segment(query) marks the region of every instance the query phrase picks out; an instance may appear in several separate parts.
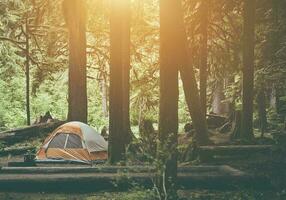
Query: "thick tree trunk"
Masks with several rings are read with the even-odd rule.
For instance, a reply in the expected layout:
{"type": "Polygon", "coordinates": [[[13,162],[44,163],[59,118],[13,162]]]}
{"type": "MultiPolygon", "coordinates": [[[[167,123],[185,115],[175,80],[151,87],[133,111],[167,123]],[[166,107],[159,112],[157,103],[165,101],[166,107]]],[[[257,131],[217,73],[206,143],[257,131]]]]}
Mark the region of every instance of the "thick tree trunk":
{"type": "Polygon", "coordinates": [[[131,46],[130,39],[130,29],[131,9],[130,0],[125,0],[121,2],[124,6],[122,10],[122,22],[123,20],[122,27],[122,59],[122,79],[123,83],[122,85],[123,105],[122,104],[123,112],[123,132],[125,140],[125,146],[129,145],[131,142],[132,138],[130,124],[130,111],[129,107],[130,103],[130,44],[131,46]]]}
{"type": "Polygon", "coordinates": [[[111,61],[110,66],[110,97],[109,114],[110,118],[109,123],[109,129],[110,133],[109,138],[109,161],[113,164],[117,162],[125,159],[125,149],[126,145],[130,142],[130,134],[129,111],[129,80],[130,58],[130,4],[129,0],[125,0],[121,1],[113,0],[111,3],[111,9],[110,24],[111,32],[110,37],[111,39],[110,56],[111,61]]]}
{"type": "Polygon", "coordinates": [[[272,30],[269,35],[270,46],[270,50],[269,54],[271,55],[265,55],[269,60],[269,56],[270,56],[271,62],[274,63],[278,61],[277,54],[278,49],[279,51],[281,39],[279,32],[280,27],[279,20],[280,15],[279,14],[279,1],[281,0],[272,0],[272,20],[273,20],[271,28],[272,30]]]}
{"type": "Polygon", "coordinates": [[[176,149],[177,143],[178,121],[178,95],[179,97],[178,82],[179,51],[177,28],[177,21],[180,19],[178,14],[180,10],[180,1],[166,0],[161,0],[160,3],[160,95],[159,118],[159,141],[160,139],[158,159],[164,162],[166,168],[163,167],[159,182],[159,189],[161,190],[161,194],[164,199],[173,199],[176,194],[176,188],[175,188],[177,176],[177,154],[176,149]],[[160,152],[161,152],[168,155],[160,155],[160,152]],[[164,191],[168,191],[165,194],[164,191]]]}
{"type": "Polygon", "coordinates": [[[26,19],[26,25],[25,30],[26,28],[26,35],[25,33],[26,38],[25,45],[26,45],[25,50],[26,56],[25,67],[26,85],[26,107],[27,123],[28,127],[31,123],[30,114],[30,59],[29,55],[30,51],[29,38],[29,34],[28,19],[26,19]]]}
{"type": "Polygon", "coordinates": [[[242,137],[248,139],[253,138],[253,96],[254,90],[253,92],[254,82],[254,57],[255,35],[255,0],[244,0],[244,21],[243,56],[243,87],[242,110],[242,137]]]}
{"type": "Polygon", "coordinates": [[[207,127],[206,118],[203,112],[200,100],[199,90],[198,89],[194,70],[192,66],[192,62],[190,59],[190,55],[185,27],[183,19],[183,14],[182,5],[177,9],[179,9],[179,18],[177,22],[177,31],[179,39],[178,44],[179,42],[180,48],[180,70],[180,75],[183,83],[183,87],[186,101],[196,132],[195,136],[198,143],[201,145],[209,143],[208,135],[208,131],[207,127]]]}
{"type": "MultiPolygon", "coordinates": [[[[280,37],[279,36],[279,0],[272,0],[272,18],[273,20],[271,28],[272,30],[269,35],[269,40],[268,38],[270,45],[269,52],[266,52],[265,58],[266,57],[271,60],[271,63],[276,63],[278,60],[277,56],[277,52],[279,49],[279,45],[281,41],[280,37]]],[[[274,109],[275,109],[278,114],[280,113],[279,110],[280,105],[279,100],[280,96],[279,91],[279,89],[275,83],[274,83],[272,88],[270,100],[270,107],[274,109]]]]}
{"type": "Polygon", "coordinates": [[[68,100],[69,104],[68,109],[68,121],[79,121],[87,123],[87,96],[86,73],[86,4],[85,0],[75,0],[71,1],[69,0],[65,0],[63,3],[64,12],[66,23],[68,27],[69,33],[69,91],[68,100]]]}
{"type": "Polygon", "coordinates": [[[207,0],[203,0],[201,3],[201,29],[201,35],[200,64],[200,97],[202,108],[203,113],[206,114],[207,110],[207,72],[208,68],[207,64],[208,52],[207,48],[208,36],[208,2],[207,0]]]}
{"type": "Polygon", "coordinates": [[[201,106],[199,92],[195,78],[195,74],[193,69],[191,65],[189,60],[187,64],[182,66],[180,70],[180,74],[182,79],[184,92],[185,93],[185,97],[187,104],[196,132],[195,137],[199,145],[203,145],[209,143],[208,136],[208,132],[206,120],[205,116],[202,111],[201,106]]]}

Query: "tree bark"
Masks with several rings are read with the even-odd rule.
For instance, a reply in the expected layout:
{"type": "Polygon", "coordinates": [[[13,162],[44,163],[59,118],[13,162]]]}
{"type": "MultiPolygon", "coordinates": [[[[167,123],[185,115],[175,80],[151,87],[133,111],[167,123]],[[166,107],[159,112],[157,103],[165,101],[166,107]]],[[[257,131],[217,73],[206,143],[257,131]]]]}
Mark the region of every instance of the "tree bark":
{"type": "Polygon", "coordinates": [[[26,24],[25,31],[26,31],[25,35],[26,39],[25,44],[26,45],[25,49],[26,53],[25,51],[26,56],[25,67],[26,85],[26,107],[27,123],[28,127],[31,123],[30,114],[30,59],[29,55],[30,51],[29,38],[29,31],[28,18],[26,18],[26,24]]]}
{"type": "Polygon", "coordinates": [[[179,68],[181,79],[182,79],[186,102],[196,131],[195,137],[199,145],[201,145],[209,143],[207,126],[206,119],[205,115],[204,115],[200,100],[199,90],[198,89],[194,70],[192,66],[192,62],[190,59],[190,54],[188,46],[188,42],[184,23],[183,18],[183,12],[181,4],[179,8],[179,17],[177,22],[177,31],[179,39],[178,43],[180,46],[180,51],[179,49],[180,55],[180,68],[179,68]]]}
{"type": "Polygon", "coordinates": [[[158,152],[162,152],[167,155],[166,159],[162,158],[166,156],[165,154],[161,157],[157,158],[165,163],[165,167],[159,181],[159,189],[163,192],[165,188],[167,193],[161,192],[163,198],[168,199],[172,199],[176,194],[176,188],[175,188],[177,176],[177,155],[176,148],[171,148],[177,145],[178,119],[178,99],[179,95],[178,84],[179,50],[178,41],[178,34],[177,23],[180,18],[179,14],[181,1],[165,0],[161,0],[160,3],[160,95],[159,118],[159,137],[160,143],[158,152]],[[170,149],[169,153],[167,149],[170,149]]]}
{"type": "Polygon", "coordinates": [[[130,44],[131,46],[130,37],[130,27],[131,13],[130,0],[126,0],[121,2],[124,6],[122,10],[122,22],[123,20],[122,27],[122,59],[122,77],[123,83],[122,87],[123,103],[122,107],[123,109],[123,132],[125,140],[124,142],[126,146],[130,144],[132,139],[132,136],[130,124],[130,107],[129,109],[130,101],[130,44]]]}
{"type": "Polygon", "coordinates": [[[109,123],[109,129],[110,133],[109,138],[109,160],[111,164],[118,162],[125,159],[125,147],[130,141],[129,103],[129,81],[130,59],[130,0],[124,0],[120,1],[114,0],[111,3],[111,7],[110,26],[111,30],[110,35],[111,42],[110,53],[110,57],[111,61],[110,66],[110,97],[109,114],[110,118],[109,123]]]}
{"type": "Polygon", "coordinates": [[[254,58],[255,36],[255,0],[244,0],[244,13],[243,18],[244,16],[243,49],[243,87],[242,110],[242,137],[246,139],[250,139],[254,137],[253,132],[253,105],[254,71],[254,58]]]}
{"type": "Polygon", "coordinates": [[[71,1],[69,0],[65,0],[63,3],[64,14],[69,33],[69,85],[68,104],[69,102],[68,111],[68,121],[79,121],[87,123],[87,115],[88,111],[87,102],[87,95],[86,72],[86,4],[85,0],[75,0],[71,1]]]}
{"type": "Polygon", "coordinates": [[[207,48],[208,36],[208,0],[202,0],[201,3],[201,22],[200,26],[201,30],[201,35],[200,64],[200,98],[202,107],[202,111],[206,116],[207,108],[207,72],[208,68],[207,64],[208,60],[208,52],[207,48]]]}
{"type": "MultiPolygon", "coordinates": [[[[279,0],[273,0],[271,1],[272,7],[272,20],[273,20],[271,28],[273,31],[272,30],[269,34],[269,42],[270,50],[265,53],[267,58],[270,59],[271,63],[274,63],[278,61],[278,59],[276,53],[279,49],[280,40],[279,33],[279,0]]],[[[277,83],[274,83],[271,89],[270,103],[270,107],[274,109],[275,109],[276,113],[279,114],[280,114],[279,109],[280,105],[279,101],[280,95],[279,88],[277,87],[277,83]]]]}

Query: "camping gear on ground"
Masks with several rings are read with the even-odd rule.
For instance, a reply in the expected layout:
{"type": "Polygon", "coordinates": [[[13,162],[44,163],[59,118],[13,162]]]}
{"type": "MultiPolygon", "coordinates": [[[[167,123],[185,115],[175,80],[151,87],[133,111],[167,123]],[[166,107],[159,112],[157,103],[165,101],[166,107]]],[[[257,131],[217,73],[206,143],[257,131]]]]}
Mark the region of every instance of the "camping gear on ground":
{"type": "Polygon", "coordinates": [[[24,155],[24,162],[34,162],[36,156],[34,155],[36,154],[27,153],[25,154],[24,155]]]}
{"type": "Polygon", "coordinates": [[[37,153],[36,158],[36,162],[61,162],[65,161],[72,162],[93,163],[102,161],[107,160],[108,153],[107,152],[108,148],[108,144],[102,136],[98,133],[91,127],[83,123],[79,122],[70,122],[65,124],[64,124],[51,133],[46,139],[40,149],[37,153]]]}

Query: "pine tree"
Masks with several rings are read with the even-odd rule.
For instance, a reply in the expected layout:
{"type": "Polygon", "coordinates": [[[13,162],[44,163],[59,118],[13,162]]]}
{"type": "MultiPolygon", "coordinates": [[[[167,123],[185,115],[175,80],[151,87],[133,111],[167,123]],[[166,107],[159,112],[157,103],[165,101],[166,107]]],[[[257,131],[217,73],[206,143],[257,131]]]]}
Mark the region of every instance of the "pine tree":
{"type": "Polygon", "coordinates": [[[130,137],[129,102],[129,81],[130,59],[130,4],[129,0],[119,1],[115,0],[111,1],[110,32],[110,40],[111,44],[110,51],[110,87],[109,110],[109,114],[110,118],[109,123],[109,160],[112,164],[125,159],[125,148],[130,141],[130,137]]]}
{"type": "Polygon", "coordinates": [[[242,112],[242,118],[241,125],[242,123],[241,136],[244,138],[249,139],[253,137],[253,109],[254,87],[254,57],[255,35],[255,0],[244,0],[244,12],[243,17],[244,21],[243,34],[243,81],[242,112]]]}
{"type": "Polygon", "coordinates": [[[68,121],[79,121],[87,123],[87,94],[86,71],[86,4],[85,0],[74,0],[72,1],[68,0],[63,1],[63,6],[65,19],[69,33],[69,76],[68,109],[68,121]]]}

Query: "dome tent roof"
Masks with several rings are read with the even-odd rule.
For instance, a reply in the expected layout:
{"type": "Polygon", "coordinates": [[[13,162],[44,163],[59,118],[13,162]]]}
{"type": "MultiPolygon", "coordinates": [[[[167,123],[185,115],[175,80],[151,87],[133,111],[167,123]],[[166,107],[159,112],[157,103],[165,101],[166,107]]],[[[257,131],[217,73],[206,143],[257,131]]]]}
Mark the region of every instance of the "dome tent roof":
{"type": "Polygon", "coordinates": [[[73,121],[64,124],[52,132],[50,136],[46,138],[41,148],[38,152],[36,157],[37,161],[41,161],[48,160],[48,161],[55,160],[68,160],[84,162],[91,162],[97,160],[106,160],[107,158],[108,143],[105,140],[95,129],[81,122],[73,121]]]}
{"type": "Polygon", "coordinates": [[[83,140],[89,152],[102,151],[107,151],[108,149],[108,144],[102,136],[93,128],[84,123],[76,121],[72,121],[74,122],[69,122],[63,125],[70,126],[79,126],[81,130],[83,136],[83,140]]]}

